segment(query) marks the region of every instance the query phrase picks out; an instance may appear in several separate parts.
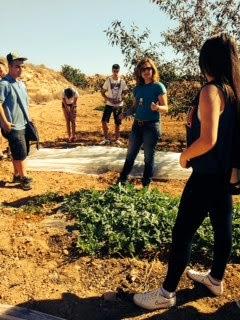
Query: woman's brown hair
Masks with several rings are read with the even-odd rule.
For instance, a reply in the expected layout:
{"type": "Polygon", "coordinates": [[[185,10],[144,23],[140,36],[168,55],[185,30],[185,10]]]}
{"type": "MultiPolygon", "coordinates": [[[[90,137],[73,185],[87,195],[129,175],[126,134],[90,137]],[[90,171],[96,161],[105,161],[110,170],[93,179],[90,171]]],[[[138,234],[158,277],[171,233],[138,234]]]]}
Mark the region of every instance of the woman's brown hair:
{"type": "Polygon", "coordinates": [[[149,58],[145,58],[141,60],[140,60],[137,65],[135,70],[135,74],[136,80],[137,85],[141,85],[145,84],[144,80],[142,76],[142,69],[144,65],[144,64],[148,63],[151,65],[153,77],[152,75],[152,82],[158,82],[159,80],[159,73],[157,68],[153,60],[149,58]]]}

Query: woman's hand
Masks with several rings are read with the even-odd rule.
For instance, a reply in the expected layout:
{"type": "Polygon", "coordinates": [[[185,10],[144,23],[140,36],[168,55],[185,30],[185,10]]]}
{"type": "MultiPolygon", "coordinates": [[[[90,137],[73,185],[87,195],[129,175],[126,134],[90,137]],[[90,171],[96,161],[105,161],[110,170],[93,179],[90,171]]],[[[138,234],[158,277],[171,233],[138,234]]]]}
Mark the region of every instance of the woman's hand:
{"type": "Polygon", "coordinates": [[[179,162],[182,168],[189,168],[190,164],[189,166],[189,160],[186,156],[186,151],[183,151],[180,156],[179,162]]]}
{"type": "Polygon", "coordinates": [[[155,103],[152,102],[151,106],[151,110],[157,112],[159,111],[159,104],[155,103]]]}

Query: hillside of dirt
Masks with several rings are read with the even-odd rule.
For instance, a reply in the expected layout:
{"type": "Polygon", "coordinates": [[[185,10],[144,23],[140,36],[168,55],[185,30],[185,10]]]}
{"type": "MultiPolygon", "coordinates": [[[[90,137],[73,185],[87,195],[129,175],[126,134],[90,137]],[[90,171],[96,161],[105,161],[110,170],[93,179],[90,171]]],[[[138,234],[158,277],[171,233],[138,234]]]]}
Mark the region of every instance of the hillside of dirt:
{"type": "MultiPolygon", "coordinates": [[[[145,260],[127,259],[123,257],[112,259],[99,259],[88,257],[79,257],[76,253],[76,241],[78,234],[74,227],[75,221],[69,219],[56,208],[46,208],[36,213],[24,212],[23,207],[27,200],[50,191],[65,194],[82,189],[95,189],[104,190],[114,184],[118,173],[112,172],[99,176],[89,176],[61,173],[31,172],[34,181],[32,190],[27,192],[19,189],[11,183],[12,171],[10,160],[0,161],[1,168],[0,173],[1,186],[0,191],[0,257],[0,303],[24,306],[71,320],[89,320],[152,319],[185,320],[205,319],[218,320],[240,320],[240,311],[234,302],[239,297],[240,275],[240,264],[230,264],[227,269],[225,284],[225,291],[222,297],[216,298],[210,297],[208,292],[200,287],[196,287],[184,276],[181,283],[178,298],[178,306],[171,309],[149,313],[133,306],[130,296],[120,293],[117,299],[110,301],[103,300],[102,296],[105,292],[120,290],[134,292],[156,288],[161,283],[166,271],[166,259],[149,261],[145,260]]],[[[101,111],[97,111],[104,102],[99,92],[91,94],[86,92],[79,97],[77,123],[77,142],[69,144],[67,141],[60,97],[40,103],[32,102],[30,111],[39,129],[42,147],[63,148],[70,148],[80,145],[96,145],[102,140],[101,125],[101,111]]],[[[163,136],[157,148],[164,150],[181,151],[185,144],[184,121],[177,121],[166,115],[163,119],[163,136]]],[[[65,84],[56,73],[56,81],[51,80],[38,82],[36,75],[31,69],[26,68],[28,87],[32,94],[37,93],[37,88],[46,88],[46,93],[61,91],[65,84]]],[[[152,186],[174,196],[180,196],[185,181],[155,181],[152,186]]],[[[121,140],[126,148],[131,122],[125,121],[122,127],[121,140]]],[[[44,79],[48,77],[45,70],[37,73],[44,79]]],[[[203,270],[209,267],[209,263],[197,266],[203,270]]],[[[139,180],[132,181],[140,189],[139,180]]],[[[113,130],[113,122],[110,129],[113,130]]]]}
{"type": "Polygon", "coordinates": [[[60,72],[57,72],[43,66],[37,66],[29,64],[26,64],[25,67],[22,79],[27,87],[30,98],[31,103],[42,103],[53,99],[60,98],[64,88],[72,85],[62,76],[60,72]]]}

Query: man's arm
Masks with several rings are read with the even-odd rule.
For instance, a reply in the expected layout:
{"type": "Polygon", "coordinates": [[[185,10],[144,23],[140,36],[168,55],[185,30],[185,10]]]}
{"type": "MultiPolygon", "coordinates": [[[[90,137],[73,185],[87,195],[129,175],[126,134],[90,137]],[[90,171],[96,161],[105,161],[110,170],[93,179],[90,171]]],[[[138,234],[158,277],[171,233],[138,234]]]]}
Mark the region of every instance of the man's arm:
{"type": "Polygon", "coordinates": [[[0,103],[0,118],[3,129],[8,132],[11,131],[14,126],[14,124],[10,123],[7,119],[2,105],[0,103]]]}
{"type": "Polygon", "coordinates": [[[107,90],[102,88],[101,90],[101,94],[106,101],[107,98],[106,94],[107,90]]]}
{"type": "Polygon", "coordinates": [[[101,94],[105,100],[105,102],[109,101],[110,103],[114,103],[113,99],[109,97],[106,96],[106,94],[107,90],[103,89],[101,90],[101,94]]]}

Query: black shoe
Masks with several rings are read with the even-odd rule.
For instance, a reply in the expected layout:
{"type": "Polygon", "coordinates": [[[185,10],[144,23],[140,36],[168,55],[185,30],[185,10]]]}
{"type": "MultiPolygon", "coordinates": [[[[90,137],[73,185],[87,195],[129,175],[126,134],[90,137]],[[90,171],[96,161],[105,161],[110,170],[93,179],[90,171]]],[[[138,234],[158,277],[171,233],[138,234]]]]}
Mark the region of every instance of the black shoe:
{"type": "Polygon", "coordinates": [[[146,181],[142,180],[142,184],[143,188],[144,188],[148,189],[151,183],[151,181],[147,180],[149,181],[146,181]]]}
{"type": "Polygon", "coordinates": [[[21,177],[18,175],[14,175],[12,181],[12,183],[21,183],[21,177]]]}
{"type": "Polygon", "coordinates": [[[20,181],[20,184],[21,188],[25,191],[27,191],[32,189],[32,179],[28,177],[22,177],[20,181]]]}
{"type": "MultiPolygon", "coordinates": [[[[21,183],[21,177],[18,175],[13,175],[13,178],[12,183],[21,183]]],[[[28,177],[29,181],[32,182],[32,178],[28,177]]]]}

